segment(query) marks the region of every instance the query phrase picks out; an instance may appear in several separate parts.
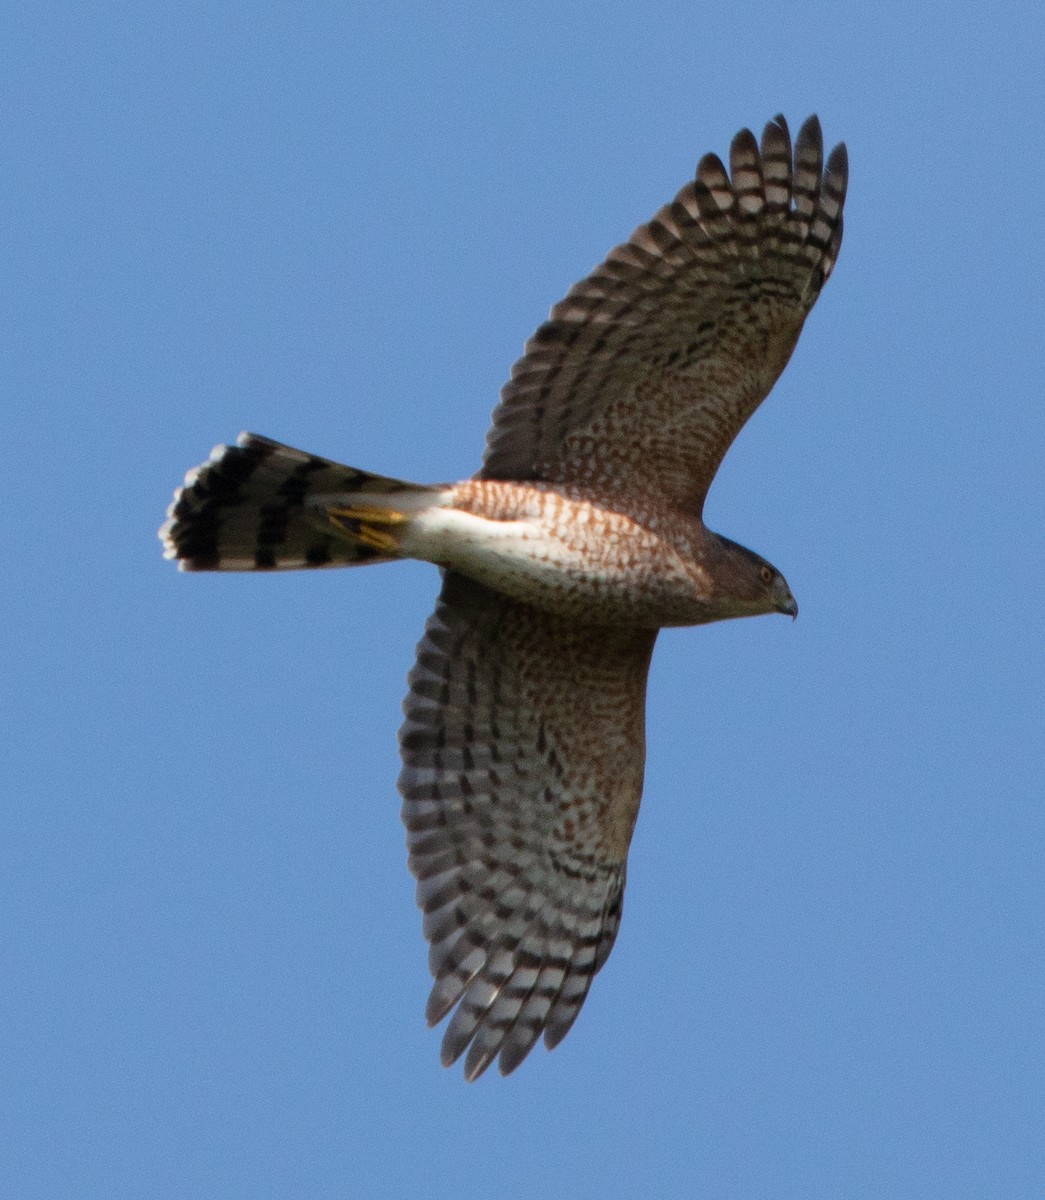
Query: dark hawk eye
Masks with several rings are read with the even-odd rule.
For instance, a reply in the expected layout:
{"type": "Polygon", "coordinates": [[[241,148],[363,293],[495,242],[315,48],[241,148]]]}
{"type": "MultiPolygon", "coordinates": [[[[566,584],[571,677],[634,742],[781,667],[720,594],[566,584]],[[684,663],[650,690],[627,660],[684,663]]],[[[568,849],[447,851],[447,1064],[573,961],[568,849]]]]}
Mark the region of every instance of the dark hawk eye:
{"type": "Polygon", "coordinates": [[[768,585],[773,581],[774,573],[772,569],[767,565],[763,565],[760,569],[760,576],[763,582],[768,585]]]}

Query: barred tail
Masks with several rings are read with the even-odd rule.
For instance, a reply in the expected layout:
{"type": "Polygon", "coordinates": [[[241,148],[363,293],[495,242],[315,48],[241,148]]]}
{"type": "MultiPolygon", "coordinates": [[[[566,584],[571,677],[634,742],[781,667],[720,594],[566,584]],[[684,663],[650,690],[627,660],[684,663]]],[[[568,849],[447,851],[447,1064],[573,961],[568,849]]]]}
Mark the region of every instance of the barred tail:
{"type": "Polygon", "coordinates": [[[361,565],[399,557],[399,536],[411,513],[432,504],[442,489],[422,486],[353,469],[253,434],[243,433],[234,446],[217,446],[207,463],[190,471],[168,510],[168,520],[159,531],[166,557],[176,559],[183,570],[262,570],[361,565]]]}

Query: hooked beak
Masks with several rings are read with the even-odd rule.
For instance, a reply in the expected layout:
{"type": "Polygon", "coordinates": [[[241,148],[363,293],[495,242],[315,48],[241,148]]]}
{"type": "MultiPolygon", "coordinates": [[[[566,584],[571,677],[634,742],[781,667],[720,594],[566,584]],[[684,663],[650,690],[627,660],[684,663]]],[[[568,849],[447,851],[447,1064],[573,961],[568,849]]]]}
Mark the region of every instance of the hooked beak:
{"type": "Polygon", "coordinates": [[[778,611],[786,615],[791,616],[793,620],[797,618],[798,612],[798,606],[793,596],[789,593],[785,600],[778,606],[778,611]]]}

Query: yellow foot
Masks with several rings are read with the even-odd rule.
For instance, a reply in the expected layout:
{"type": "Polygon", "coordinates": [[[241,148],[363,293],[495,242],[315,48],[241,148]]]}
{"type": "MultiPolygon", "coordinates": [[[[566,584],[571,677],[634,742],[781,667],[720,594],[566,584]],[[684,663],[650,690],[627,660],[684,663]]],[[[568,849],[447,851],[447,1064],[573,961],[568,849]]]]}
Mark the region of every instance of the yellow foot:
{"type": "Polygon", "coordinates": [[[341,528],[356,542],[383,553],[396,554],[399,549],[399,540],[390,530],[406,522],[407,517],[397,510],[370,506],[327,507],[326,512],[331,523],[341,528]]]}

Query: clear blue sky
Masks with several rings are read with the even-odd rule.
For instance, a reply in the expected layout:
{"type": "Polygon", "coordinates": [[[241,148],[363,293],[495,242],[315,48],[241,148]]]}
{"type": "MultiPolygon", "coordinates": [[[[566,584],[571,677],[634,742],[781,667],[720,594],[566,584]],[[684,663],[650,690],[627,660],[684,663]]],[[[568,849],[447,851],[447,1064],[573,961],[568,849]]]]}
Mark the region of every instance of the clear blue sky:
{"type": "Polygon", "coordinates": [[[3,473],[0,843],[0,1194],[21,1200],[532,1195],[715,1200],[1041,1197],[1045,1192],[1045,348],[1045,11],[1040,4],[550,4],[15,3],[0,17],[3,473]],[[438,578],[425,565],[268,577],[183,576],[162,560],[154,532],[184,471],[245,427],[377,471],[428,481],[475,470],[498,387],[550,304],[683,184],[701,154],[782,110],[796,128],[811,110],[850,151],[851,177],[843,254],[782,381],[731,452],[709,500],[709,524],[767,556],[787,574],[803,613],[664,634],[652,668],[647,779],[619,942],[567,1041],[473,1087],[438,1066],[438,1036],[422,1024],[429,981],[394,789],[399,701],[438,578]]]}

